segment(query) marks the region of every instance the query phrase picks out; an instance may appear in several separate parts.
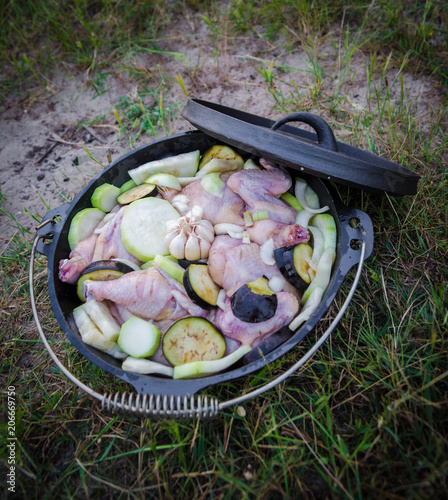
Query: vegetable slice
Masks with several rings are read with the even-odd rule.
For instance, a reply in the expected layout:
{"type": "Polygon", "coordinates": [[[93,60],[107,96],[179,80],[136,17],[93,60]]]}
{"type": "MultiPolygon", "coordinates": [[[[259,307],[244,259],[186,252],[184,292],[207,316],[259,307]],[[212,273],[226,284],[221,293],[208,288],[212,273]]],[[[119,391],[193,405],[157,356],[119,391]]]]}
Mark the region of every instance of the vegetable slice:
{"type": "Polygon", "coordinates": [[[74,309],[73,313],[73,317],[80,334],[83,342],[104,352],[111,352],[116,349],[117,344],[107,339],[101,332],[91,319],[85,310],[83,305],[74,309]]]}
{"type": "Polygon", "coordinates": [[[241,168],[244,164],[242,157],[238,153],[228,146],[224,145],[214,145],[205,152],[199,164],[199,171],[212,160],[215,159],[230,161],[236,161],[241,164],[241,168]]]}
{"type": "Polygon", "coordinates": [[[173,376],[173,368],[150,360],[144,359],[135,358],[130,356],[122,364],[122,370],[142,374],[150,374],[152,373],[164,375],[171,377],[173,376]]]}
{"type": "Polygon", "coordinates": [[[153,263],[154,262],[159,266],[161,270],[165,272],[174,279],[183,284],[183,281],[185,270],[174,259],[170,258],[172,256],[164,256],[159,254],[155,256],[153,263]]]}
{"type": "Polygon", "coordinates": [[[157,198],[145,198],[134,202],[126,207],[121,226],[121,231],[122,241],[127,251],[141,261],[145,262],[153,258],[158,254],[168,254],[169,252],[164,240],[167,232],[166,222],[170,220],[179,218],[179,214],[168,201],[157,198]]]}
{"type": "Polygon", "coordinates": [[[139,199],[158,194],[156,187],[152,184],[141,184],[143,185],[136,186],[129,190],[124,192],[117,197],[117,202],[122,205],[126,205],[131,203],[139,199]]]}
{"type": "Polygon", "coordinates": [[[119,278],[124,274],[135,271],[134,269],[126,264],[119,261],[106,260],[92,262],[84,269],[77,283],[77,294],[80,300],[85,302],[84,289],[84,282],[88,280],[99,281],[107,281],[119,278]]]}
{"type": "Polygon", "coordinates": [[[158,186],[170,188],[175,189],[179,191],[182,189],[181,185],[178,180],[174,175],[166,173],[157,173],[149,176],[144,182],[146,184],[152,184],[158,186]]]}
{"type": "Polygon", "coordinates": [[[88,237],[91,234],[106,215],[103,211],[97,208],[87,208],[78,212],[73,218],[71,222],[68,237],[68,241],[72,251],[76,244],[88,237]]]}
{"type": "Polygon", "coordinates": [[[120,194],[120,188],[107,183],[97,186],[91,198],[91,202],[93,207],[101,210],[104,212],[110,212],[117,204],[117,198],[120,194]]]}
{"type": "Polygon", "coordinates": [[[209,273],[208,265],[204,264],[190,264],[183,276],[183,283],[188,295],[194,303],[205,309],[211,309],[218,304],[217,303],[220,288],[212,279],[209,273]]]}
{"type": "Polygon", "coordinates": [[[118,339],[120,332],[120,327],[115,320],[106,305],[102,302],[91,299],[84,304],[84,309],[103,335],[109,340],[114,342],[118,339]]]}
{"type": "Polygon", "coordinates": [[[130,177],[134,180],[136,184],[142,184],[150,175],[163,172],[175,175],[177,177],[193,177],[197,172],[200,155],[200,150],[195,151],[165,158],[149,162],[129,171],[130,177]]]}
{"type": "Polygon", "coordinates": [[[312,256],[313,250],[309,244],[299,244],[294,246],[282,247],[274,251],[274,256],[278,267],[284,277],[294,286],[298,289],[303,291],[308,287],[311,282],[311,278],[308,272],[309,268],[309,262],[312,256]]]}
{"type": "Polygon", "coordinates": [[[117,343],[124,352],[135,358],[145,358],[154,354],[160,344],[161,334],[160,330],[153,324],[138,317],[134,316],[125,322],[121,327],[117,343]]]}
{"type": "Polygon", "coordinates": [[[218,360],[210,361],[197,361],[184,364],[174,367],[173,374],[173,379],[183,379],[207,376],[225,370],[234,364],[252,349],[248,344],[242,345],[236,350],[230,354],[218,360]]]}
{"type": "Polygon", "coordinates": [[[226,346],[224,338],[214,325],[204,318],[191,316],[187,318],[180,319],[170,327],[163,337],[163,353],[170,364],[175,366],[196,361],[204,361],[217,360],[223,357],[226,349],[226,346]]]}
{"type": "Polygon", "coordinates": [[[232,311],[235,316],[242,321],[246,322],[255,323],[266,321],[274,316],[277,308],[278,302],[276,294],[269,288],[267,277],[262,277],[257,280],[246,284],[241,287],[232,295],[230,299],[232,311]]]}
{"type": "Polygon", "coordinates": [[[131,179],[126,182],[120,187],[120,193],[123,193],[132,189],[137,186],[135,182],[131,179]]]}

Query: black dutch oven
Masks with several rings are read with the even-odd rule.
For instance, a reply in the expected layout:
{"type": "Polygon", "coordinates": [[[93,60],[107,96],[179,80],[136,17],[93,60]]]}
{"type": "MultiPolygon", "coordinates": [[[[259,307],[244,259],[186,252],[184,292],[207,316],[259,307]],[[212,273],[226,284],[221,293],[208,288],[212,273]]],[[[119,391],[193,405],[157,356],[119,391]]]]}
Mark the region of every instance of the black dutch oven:
{"type": "Polygon", "coordinates": [[[327,338],[343,314],[354,292],[359,279],[363,261],[370,256],[373,248],[373,230],[370,218],[362,211],[346,207],[339,199],[329,180],[377,191],[384,191],[394,194],[414,194],[419,177],[400,166],[358,149],[336,142],[330,127],[319,117],[306,113],[294,113],[277,122],[215,104],[196,100],[189,100],[182,115],[199,129],[162,139],[136,149],[116,160],[99,173],[70,203],[49,211],[38,227],[34,242],[30,270],[30,284],[33,312],[42,341],[55,362],[70,380],[110,409],[162,417],[179,418],[187,417],[202,418],[212,417],[221,409],[262,393],[286,378],[307,360],[327,338]],[[119,186],[129,179],[127,172],[146,162],[199,149],[203,153],[213,145],[224,143],[232,146],[244,157],[262,157],[288,168],[293,176],[299,172],[316,192],[322,205],[328,205],[337,225],[337,254],[330,283],[319,306],[310,319],[294,333],[286,326],[263,342],[229,370],[213,376],[187,380],[173,380],[159,376],[134,374],[121,370],[121,361],[83,343],[73,319],[72,310],[80,304],[74,286],[61,282],[58,277],[59,261],[67,257],[70,252],[68,236],[71,220],[80,210],[91,206],[90,199],[95,188],[106,182],[119,186]],[[60,327],[70,342],[92,363],[133,386],[137,393],[108,395],[98,394],[73,376],[60,362],[51,349],[40,325],[33,292],[34,255],[36,251],[47,257],[49,294],[53,310],[60,327]],[[224,403],[205,397],[192,397],[199,391],[209,386],[226,382],[253,373],[287,353],[307,335],[326,312],[350,269],[357,264],[358,268],[350,293],[340,311],[329,328],[313,348],[287,372],[262,388],[224,403]],[[289,121],[302,121],[312,126],[316,133],[285,125],[289,121]]]}

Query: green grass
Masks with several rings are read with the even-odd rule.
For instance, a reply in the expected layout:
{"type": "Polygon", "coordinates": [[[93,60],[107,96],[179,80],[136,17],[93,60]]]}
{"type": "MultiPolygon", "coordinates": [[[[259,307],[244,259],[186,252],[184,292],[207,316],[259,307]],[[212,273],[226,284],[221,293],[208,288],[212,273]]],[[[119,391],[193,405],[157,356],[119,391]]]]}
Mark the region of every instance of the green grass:
{"type": "MultiPolygon", "coordinates": [[[[448,232],[447,228],[448,194],[446,163],[448,156],[446,99],[436,113],[422,115],[408,94],[407,78],[423,73],[434,75],[435,94],[447,84],[447,18],[443,2],[351,2],[349,9],[336,2],[230,2],[225,9],[219,2],[191,2],[177,6],[186,12],[202,14],[220,51],[223,37],[231,44],[240,36],[253,37],[254,26],[262,26],[268,40],[290,52],[300,43],[308,61],[308,84],[299,88],[293,81],[293,71],[267,52],[254,61],[278,114],[300,110],[322,114],[340,139],[386,157],[417,172],[422,179],[415,197],[397,198],[336,186],[344,203],[368,212],[374,224],[375,247],[373,256],[366,262],[360,284],[348,311],[329,341],[302,370],[273,390],[243,405],[244,409],[227,408],[213,422],[175,422],[109,415],[70,383],[51,362],[38,338],[29,303],[28,266],[30,247],[28,235],[0,205],[1,216],[17,226],[17,234],[4,242],[0,256],[1,295],[0,338],[0,375],[4,388],[15,385],[17,394],[18,479],[15,498],[392,498],[445,498],[448,473],[448,337],[448,232]],[[348,98],[361,67],[362,75],[366,106],[360,107],[348,98]],[[334,67],[329,71],[321,46],[333,49],[334,67]],[[218,29],[225,20],[227,31],[218,29]]],[[[45,83],[54,67],[71,63],[89,71],[95,93],[107,91],[104,77],[129,51],[154,50],[174,4],[135,2],[11,2],[3,4],[0,53],[11,69],[2,80],[2,97],[7,97],[16,78],[19,91],[45,83]],[[22,31],[19,20],[29,27],[22,31]]],[[[117,103],[118,127],[130,148],[161,130],[168,134],[170,121],[179,116],[179,109],[163,100],[173,82],[160,75],[117,103]]],[[[87,385],[102,393],[130,388],[86,361],[62,335],[52,313],[47,288],[46,258],[39,257],[36,264],[36,295],[40,317],[51,344],[66,366],[87,385]]],[[[352,271],[324,321],[293,351],[255,375],[203,391],[223,401],[253,389],[285,371],[314,343],[342,304],[354,275],[352,271]]],[[[2,431],[0,471],[6,475],[7,444],[2,431]]],[[[142,71],[131,76],[141,84],[142,71]]]]}

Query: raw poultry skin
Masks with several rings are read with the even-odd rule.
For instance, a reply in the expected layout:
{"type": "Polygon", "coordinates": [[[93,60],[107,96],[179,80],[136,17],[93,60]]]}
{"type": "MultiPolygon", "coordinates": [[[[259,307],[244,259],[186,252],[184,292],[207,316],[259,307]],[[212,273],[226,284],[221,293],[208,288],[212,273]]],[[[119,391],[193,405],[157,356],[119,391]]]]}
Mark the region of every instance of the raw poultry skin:
{"type": "Polygon", "coordinates": [[[216,315],[215,324],[222,331],[224,335],[243,344],[251,344],[258,339],[264,338],[277,331],[283,326],[291,321],[298,312],[299,305],[297,299],[290,293],[284,292],[277,293],[278,302],[277,309],[274,316],[266,321],[258,323],[250,323],[242,321],[234,316],[231,308],[230,299],[226,297],[225,304],[225,310],[219,310],[216,315]]]}
{"type": "Polygon", "coordinates": [[[267,210],[271,220],[287,224],[293,224],[297,215],[297,211],[276,197],[289,190],[292,184],[291,176],[285,172],[265,162],[266,170],[251,169],[238,171],[230,176],[227,181],[227,187],[240,196],[247,205],[247,209],[251,212],[255,212],[267,210]]]}
{"type": "MultiPolygon", "coordinates": [[[[85,267],[91,263],[102,260],[110,260],[116,258],[127,259],[139,265],[142,263],[139,260],[127,252],[121,240],[121,223],[125,208],[116,207],[114,218],[107,222],[107,228],[99,234],[94,232],[90,236],[78,243],[70,254],[68,259],[61,260],[59,266],[59,277],[61,281],[71,284],[75,284],[85,267]]],[[[104,221],[100,221],[96,229],[99,229],[104,226],[104,221]]]]}
{"type": "Polygon", "coordinates": [[[93,298],[98,301],[109,300],[125,308],[128,312],[147,320],[163,321],[168,320],[172,322],[191,314],[184,307],[188,307],[191,301],[179,291],[174,290],[166,278],[162,276],[156,268],[149,268],[145,270],[128,273],[116,280],[106,281],[85,281],[85,295],[87,300],[93,298]]]}
{"type": "MultiPolygon", "coordinates": [[[[204,211],[203,217],[214,225],[222,222],[226,222],[239,225],[244,226],[244,220],[243,215],[245,204],[242,198],[234,192],[226,185],[222,198],[217,197],[208,193],[202,186],[200,181],[198,180],[183,188],[182,193],[188,197],[190,201],[188,205],[190,209],[195,205],[200,206],[204,211]]],[[[224,182],[228,183],[229,174],[224,172],[219,178],[224,182]]]]}

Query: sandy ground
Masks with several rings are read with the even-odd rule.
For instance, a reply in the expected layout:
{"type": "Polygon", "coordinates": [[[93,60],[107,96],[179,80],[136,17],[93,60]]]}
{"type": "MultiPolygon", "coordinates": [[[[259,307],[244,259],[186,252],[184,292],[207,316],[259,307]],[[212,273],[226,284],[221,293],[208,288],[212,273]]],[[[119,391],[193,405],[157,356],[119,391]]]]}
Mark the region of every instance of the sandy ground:
{"type": "MultiPolygon", "coordinates": [[[[206,24],[198,17],[179,20],[159,45],[160,49],[183,55],[150,54],[130,60],[128,66],[140,69],[139,80],[123,70],[111,70],[103,84],[108,91],[100,95],[89,83],[90,76],[74,69],[54,76],[45,88],[37,88],[23,101],[10,99],[0,113],[0,189],[4,198],[1,208],[11,216],[0,214],[0,230],[3,246],[20,225],[32,232],[37,221],[50,209],[66,203],[102,168],[90,159],[84,148],[83,143],[100,163],[107,164],[108,150],[114,160],[132,148],[128,141],[122,136],[112,111],[121,97],[132,95],[137,88],[143,88],[142,71],[146,72],[150,82],[162,75],[171,87],[165,98],[165,104],[178,103],[175,119],[169,124],[169,132],[175,133],[190,129],[191,125],[180,117],[180,110],[187,99],[175,79],[176,74],[181,74],[191,96],[216,102],[268,117],[279,117],[283,114],[275,110],[275,101],[269,93],[267,80],[256,70],[263,65],[257,58],[275,62],[275,87],[287,95],[294,85],[305,96],[313,84],[314,76],[310,70],[308,57],[298,44],[296,50],[284,51],[263,39],[225,38],[217,40],[210,36],[206,24]],[[81,125],[102,116],[104,120],[98,125],[81,125]]],[[[351,63],[351,77],[340,83],[335,75],[341,75],[339,54],[333,43],[328,42],[319,48],[319,62],[325,70],[328,91],[340,84],[345,98],[340,107],[350,106],[362,110],[366,105],[366,66],[369,61],[363,54],[356,54],[351,63]]],[[[424,116],[429,118],[430,106],[437,107],[440,98],[431,78],[403,75],[406,98],[414,106],[421,107],[422,127],[426,126],[424,116]]],[[[136,142],[135,147],[153,141],[155,137],[145,135],[136,142]]],[[[389,81],[393,81],[398,69],[391,68],[389,81]]],[[[392,98],[400,99],[398,90],[392,88],[392,98]]],[[[338,140],[351,140],[341,132],[338,140]]]]}

